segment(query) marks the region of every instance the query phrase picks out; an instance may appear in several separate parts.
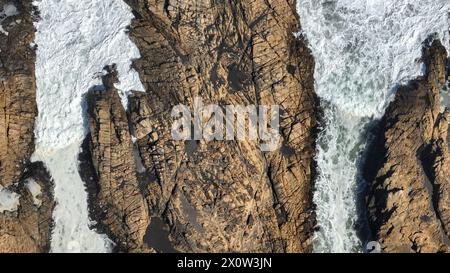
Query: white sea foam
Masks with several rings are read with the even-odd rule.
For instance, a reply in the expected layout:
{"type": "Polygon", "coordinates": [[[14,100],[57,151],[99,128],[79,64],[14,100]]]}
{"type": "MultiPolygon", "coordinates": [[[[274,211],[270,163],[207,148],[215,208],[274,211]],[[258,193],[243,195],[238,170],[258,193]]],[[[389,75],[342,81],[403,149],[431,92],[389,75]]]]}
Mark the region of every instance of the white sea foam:
{"type": "Polygon", "coordinates": [[[126,95],[130,90],[143,91],[142,85],[136,72],[130,68],[132,59],[140,57],[138,49],[131,41],[125,32],[133,17],[131,9],[121,0],[38,0],[34,2],[39,11],[41,19],[35,25],[37,30],[35,40],[38,47],[37,52],[36,74],[38,115],[35,128],[36,150],[33,159],[43,161],[55,182],[55,197],[57,204],[53,213],[55,224],[52,234],[51,248],[53,252],[79,251],[84,252],[106,252],[110,250],[111,243],[105,235],[98,234],[90,228],[92,224],[88,215],[87,193],[78,172],[78,155],[81,143],[88,131],[83,116],[83,96],[92,86],[101,84],[100,79],[94,75],[102,70],[105,66],[116,62],[120,83],[116,86],[119,90],[124,106],[126,106],[126,95]]]}
{"type": "Polygon", "coordinates": [[[355,190],[357,185],[357,161],[366,141],[362,139],[367,123],[371,120],[381,117],[392,96],[396,84],[403,83],[423,73],[423,66],[420,61],[422,44],[431,34],[436,33],[448,49],[450,48],[449,23],[450,1],[446,0],[298,0],[297,8],[302,25],[303,33],[307,38],[316,61],[315,79],[316,91],[323,104],[325,126],[319,136],[317,151],[318,175],[314,200],[317,206],[317,219],[320,229],[315,233],[314,248],[316,252],[348,252],[361,250],[361,244],[354,228],[357,219],[355,190]]]}
{"type": "Polygon", "coordinates": [[[18,208],[20,204],[20,195],[3,187],[0,184],[0,213],[4,213],[5,211],[12,212],[17,211],[18,208]]]}
{"type": "Polygon", "coordinates": [[[0,12],[0,32],[5,35],[9,35],[10,34],[6,31],[4,29],[2,25],[5,20],[9,17],[11,17],[19,14],[19,13],[16,7],[11,3],[5,3],[3,6],[1,11],[0,12]]]}
{"type": "Polygon", "coordinates": [[[35,206],[40,207],[42,203],[42,201],[40,198],[41,192],[42,194],[42,189],[40,185],[33,179],[32,178],[28,178],[25,182],[25,185],[28,190],[32,196],[33,202],[35,206]]]}

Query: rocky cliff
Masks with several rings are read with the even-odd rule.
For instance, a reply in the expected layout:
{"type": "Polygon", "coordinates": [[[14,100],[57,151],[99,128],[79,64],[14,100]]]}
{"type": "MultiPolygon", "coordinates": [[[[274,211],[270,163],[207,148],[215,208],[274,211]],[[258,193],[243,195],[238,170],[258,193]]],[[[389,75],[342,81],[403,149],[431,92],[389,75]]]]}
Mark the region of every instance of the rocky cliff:
{"type": "Polygon", "coordinates": [[[31,1],[8,1],[0,0],[1,11],[0,54],[0,252],[41,252],[49,250],[51,215],[53,209],[52,188],[50,179],[41,163],[30,163],[29,159],[34,150],[34,121],[37,114],[35,90],[36,90],[34,68],[36,58],[33,44],[34,32],[31,1]]]}
{"type": "MultiPolygon", "coordinates": [[[[85,97],[85,123],[89,130],[79,156],[79,172],[88,190],[90,215],[98,232],[107,234],[115,244],[115,252],[311,252],[315,219],[313,203],[314,157],[318,108],[314,90],[314,61],[303,37],[293,35],[301,29],[294,0],[217,1],[123,0],[132,8],[135,18],[129,28],[129,35],[140,51],[141,58],[133,62],[146,92],[131,92],[126,110],[114,85],[118,79],[114,64],[107,66],[102,86],[94,86],[85,97]],[[196,98],[201,98],[204,105],[215,104],[222,110],[227,106],[280,105],[280,138],[274,151],[261,151],[262,139],[226,140],[175,140],[172,135],[173,107],[183,104],[193,111],[196,98]]],[[[449,110],[442,110],[440,92],[448,78],[447,52],[439,41],[431,39],[424,45],[423,58],[426,69],[425,75],[399,87],[383,118],[377,125],[375,138],[367,152],[367,161],[362,171],[368,186],[366,202],[373,239],[379,242],[384,252],[450,252],[450,153],[448,143],[449,110]]],[[[52,179],[41,162],[29,162],[34,149],[33,131],[36,117],[35,53],[33,20],[37,20],[30,0],[0,1],[0,252],[49,252],[54,203],[52,179]]]]}
{"type": "Polygon", "coordinates": [[[313,88],[314,61],[303,39],[293,36],[300,28],[293,0],[285,1],[162,1],[126,0],[136,17],[130,28],[130,35],[143,56],[133,63],[147,92],[136,92],[129,99],[128,122],[119,105],[117,95],[113,90],[95,95],[89,106],[90,139],[89,152],[97,178],[91,184],[91,202],[104,210],[103,214],[91,206],[93,216],[123,250],[143,250],[148,244],[155,252],[307,252],[312,250],[311,238],[315,221],[312,203],[314,132],[316,124],[316,100],[313,88]],[[258,141],[174,141],[171,135],[171,109],[180,103],[192,108],[195,97],[201,97],[204,104],[233,105],[281,105],[280,129],[281,133],[280,148],[272,152],[261,152],[258,141]],[[142,227],[145,223],[149,226],[142,242],[142,227]],[[136,140],[131,144],[128,128],[136,140]]]}
{"type": "Polygon", "coordinates": [[[117,251],[134,252],[140,252],[145,251],[144,237],[149,221],[146,205],[139,189],[136,165],[134,159],[134,147],[128,125],[127,115],[121,103],[120,98],[113,84],[117,81],[117,73],[113,67],[107,67],[108,73],[103,80],[104,90],[93,90],[87,96],[90,133],[90,152],[81,159],[91,160],[95,171],[89,174],[89,165],[85,165],[80,170],[86,179],[90,195],[90,204],[96,220],[100,221],[100,229],[106,232],[116,244],[117,251]]]}
{"type": "Polygon", "coordinates": [[[449,232],[450,222],[450,175],[450,158],[448,140],[449,110],[441,111],[441,98],[440,93],[447,79],[446,70],[447,52],[438,40],[431,40],[426,42],[423,54],[426,70],[425,76],[412,81],[407,85],[399,87],[394,100],[389,106],[380,124],[378,136],[370,151],[365,170],[365,177],[369,184],[369,193],[367,199],[370,225],[374,236],[385,252],[448,252],[450,248],[449,232]]]}

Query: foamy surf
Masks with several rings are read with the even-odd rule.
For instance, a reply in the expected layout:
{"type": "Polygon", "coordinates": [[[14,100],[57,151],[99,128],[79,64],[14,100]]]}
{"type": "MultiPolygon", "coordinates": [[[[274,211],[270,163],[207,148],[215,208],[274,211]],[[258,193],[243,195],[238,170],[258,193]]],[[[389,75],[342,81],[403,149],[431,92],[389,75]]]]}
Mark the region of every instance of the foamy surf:
{"type": "Polygon", "coordinates": [[[349,252],[362,251],[362,243],[356,233],[355,226],[358,219],[356,206],[357,200],[356,191],[358,184],[358,161],[366,143],[365,128],[370,121],[381,117],[394,92],[396,85],[407,81],[423,73],[423,65],[420,60],[423,41],[435,32],[446,47],[450,50],[449,22],[450,2],[446,0],[303,0],[297,0],[297,10],[301,19],[303,33],[307,38],[316,61],[315,78],[316,91],[322,102],[324,109],[324,126],[319,135],[316,158],[318,167],[318,176],[315,182],[316,188],[314,199],[317,209],[318,230],[315,234],[314,243],[314,252],[349,252]]]}
{"type": "Polygon", "coordinates": [[[131,90],[144,91],[142,85],[136,72],[130,68],[131,60],[140,57],[138,49],[130,40],[125,31],[133,18],[131,10],[122,0],[40,0],[33,2],[40,12],[40,19],[35,23],[36,31],[35,42],[38,46],[37,53],[36,74],[38,115],[35,128],[36,148],[33,159],[43,161],[55,182],[54,196],[57,203],[53,213],[54,227],[52,233],[51,252],[110,252],[111,243],[107,236],[91,229],[92,224],[88,214],[87,192],[78,172],[78,156],[81,144],[87,132],[83,114],[83,96],[92,86],[102,84],[96,75],[105,66],[116,62],[120,83],[116,87],[121,91],[122,101],[126,107],[126,94],[131,90]]]}

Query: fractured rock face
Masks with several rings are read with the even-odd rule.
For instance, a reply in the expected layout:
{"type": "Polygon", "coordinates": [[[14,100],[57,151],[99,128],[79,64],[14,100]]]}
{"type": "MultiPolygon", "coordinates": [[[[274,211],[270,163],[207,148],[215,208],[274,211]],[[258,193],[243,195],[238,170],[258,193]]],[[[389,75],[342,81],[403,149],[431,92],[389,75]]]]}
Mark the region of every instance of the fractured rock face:
{"type": "Polygon", "coordinates": [[[42,163],[32,163],[28,168],[17,184],[9,187],[10,191],[16,193],[19,202],[17,208],[11,211],[7,211],[0,213],[0,252],[14,253],[23,252],[27,253],[32,252],[48,252],[50,248],[51,229],[53,224],[52,219],[52,213],[54,206],[53,193],[53,184],[48,182],[51,180],[42,163]]]}
{"type": "Polygon", "coordinates": [[[34,122],[37,112],[35,94],[35,78],[34,74],[35,52],[32,46],[35,32],[32,21],[32,2],[27,0],[17,1],[0,0],[1,17],[0,48],[0,188],[7,196],[1,201],[9,202],[6,207],[0,209],[0,252],[44,252],[49,251],[52,209],[54,205],[51,180],[41,163],[30,163],[29,159],[34,150],[34,122]]]}
{"type": "MultiPolygon", "coordinates": [[[[313,90],[313,59],[303,40],[295,38],[293,33],[300,29],[293,1],[256,1],[250,2],[228,1],[152,1],[128,0],[136,16],[130,34],[140,49],[142,56],[135,64],[147,93],[136,93],[130,98],[129,113],[124,110],[114,86],[116,76],[113,68],[104,80],[105,91],[91,91],[88,97],[88,122],[91,132],[85,142],[79,169],[89,190],[90,214],[98,223],[97,228],[116,242],[116,250],[133,252],[162,251],[306,252],[311,250],[311,238],[314,219],[311,197],[316,99],[313,90]],[[172,118],[170,114],[173,106],[182,103],[191,107],[195,97],[201,97],[205,103],[224,105],[280,105],[282,112],[280,149],[273,152],[261,152],[259,140],[237,141],[174,141],[171,135],[172,118]],[[161,235],[165,238],[162,244],[155,243],[154,239],[161,235]]],[[[52,211],[54,206],[51,179],[41,163],[28,163],[33,149],[33,126],[37,114],[34,71],[35,55],[33,42],[32,6],[30,0],[0,1],[6,16],[1,18],[0,41],[0,185],[10,196],[0,216],[0,252],[41,252],[49,250],[52,211]]]]}
{"type": "Polygon", "coordinates": [[[34,72],[35,54],[34,49],[30,46],[34,38],[34,29],[31,16],[31,1],[19,1],[13,5],[10,1],[2,0],[0,3],[0,8],[5,9],[5,7],[11,9],[15,8],[15,12],[8,12],[6,13],[13,16],[7,16],[1,23],[2,27],[5,32],[0,33],[0,146],[0,185],[6,187],[18,181],[21,176],[27,160],[31,155],[34,149],[33,144],[33,137],[34,119],[37,113],[35,94],[35,79],[34,72]]]}
{"type": "MultiPolygon", "coordinates": [[[[97,108],[97,116],[91,116],[92,153],[100,181],[107,181],[108,191],[114,191],[117,187],[113,168],[103,169],[102,164],[127,166],[125,173],[133,177],[136,173],[152,219],[162,219],[165,227],[160,230],[149,227],[146,237],[150,243],[166,229],[171,246],[164,248],[190,252],[307,252],[312,250],[311,239],[314,223],[312,203],[312,188],[315,115],[316,101],[313,88],[314,59],[303,41],[292,34],[300,29],[294,1],[158,1],[126,0],[133,10],[136,17],[130,28],[130,35],[143,56],[134,63],[147,93],[135,93],[129,100],[129,119],[138,150],[133,155],[131,146],[122,135],[128,128],[125,120],[117,117],[107,101],[116,95],[106,94],[91,109],[97,108]],[[174,141],[171,135],[171,109],[181,103],[192,108],[195,97],[201,97],[205,104],[232,105],[280,105],[282,114],[280,120],[281,148],[273,152],[261,152],[258,141],[174,141]],[[120,162],[108,163],[115,153],[120,162]],[[134,157],[142,168],[137,168],[131,163],[134,157]],[[104,153],[109,155],[101,160],[104,153]],[[110,131],[103,133],[105,127],[110,131]]],[[[100,193],[98,203],[114,203],[110,197],[100,193]]],[[[115,221],[106,223],[114,230],[123,222],[115,221]]],[[[132,177],[127,183],[135,183],[132,177]]],[[[156,251],[163,251],[154,245],[156,251]]]]}
{"type": "Polygon", "coordinates": [[[447,54],[445,48],[437,41],[432,41],[430,46],[425,47],[423,56],[427,69],[426,76],[411,81],[408,85],[400,87],[393,102],[389,106],[381,122],[379,135],[370,152],[368,162],[365,171],[365,175],[370,187],[368,198],[369,220],[375,239],[378,240],[384,252],[436,252],[441,251],[448,252],[450,248],[449,232],[450,218],[450,178],[449,174],[450,166],[450,157],[448,145],[448,133],[449,111],[441,112],[440,105],[440,91],[446,81],[446,66],[447,54]]]}
{"type": "MultiPolygon", "coordinates": [[[[128,128],[127,116],[117,92],[113,85],[117,80],[117,72],[112,68],[107,68],[110,70],[108,75],[104,77],[103,85],[107,88],[103,91],[93,91],[88,94],[88,111],[89,117],[91,158],[95,172],[89,175],[96,177],[85,177],[90,194],[90,206],[95,218],[99,223],[99,228],[106,232],[116,243],[117,251],[137,252],[146,251],[143,240],[149,220],[143,198],[138,186],[136,171],[136,166],[133,155],[133,145],[128,128]]],[[[82,173],[86,172],[88,166],[83,165],[82,173]]]]}

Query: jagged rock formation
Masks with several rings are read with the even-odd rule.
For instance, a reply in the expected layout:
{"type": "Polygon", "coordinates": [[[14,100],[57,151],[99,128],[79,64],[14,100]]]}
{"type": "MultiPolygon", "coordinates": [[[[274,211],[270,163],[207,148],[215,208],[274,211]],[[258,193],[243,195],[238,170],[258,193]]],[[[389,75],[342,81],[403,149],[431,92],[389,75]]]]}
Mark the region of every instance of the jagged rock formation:
{"type": "Polygon", "coordinates": [[[52,214],[54,206],[53,193],[53,185],[48,181],[52,181],[41,162],[28,165],[28,168],[17,183],[10,187],[10,190],[18,194],[20,203],[19,203],[16,211],[0,213],[0,253],[16,253],[20,252],[29,253],[49,252],[50,248],[51,229],[53,224],[52,219],[52,214]]]}
{"type": "MultiPolygon", "coordinates": [[[[129,0],[137,18],[131,27],[131,35],[141,50],[143,58],[134,63],[148,92],[131,96],[128,117],[113,86],[114,72],[105,79],[106,91],[92,91],[88,97],[88,120],[91,132],[85,144],[80,170],[89,189],[91,214],[98,222],[98,228],[108,234],[117,244],[117,251],[145,252],[153,250],[143,240],[159,251],[262,251],[288,252],[310,251],[314,218],[311,199],[315,117],[315,99],[313,89],[314,61],[303,40],[295,38],[293,34],[299,27],[293,0],[282,3],[261,0],[250,3],[203,1],[199,3],[189,3],[129,0]],[[201,96],[205,103],[240,105],[266,105],[279,104],[282,108],[281,126],[282,146],[276,152],[266,153],[259,151],[259,141],[197,142],[180,142],[172,140],[170,110],[179,102],[191,106],[195,96],[201,96]],[[163,233],[169,246],[151,245],[158,235],[163,233]],[[135,145],[131,140],[131,133],[138,139],[135,145]]],[[[35,59],[31,1],[17,0],[2,24],[0,43],[0,105],[0,185],[20,198],[17,210],[0,212],[0,252],[41,252],[49,250],[52,209],[54,205],[51,180],[41,163],[29,163],[33,149],[33,128],[36,115],[34,65],[35,59]]],[[[0,0],[0,8],[10,2],[0,0]]]]}
{"type": "Polygon", "coordinates": [[[223,2],[211,1],[183,2],[165,1],[128,1],[138,17],[132,24],[131,36],[140,49],[143,57],[134,64],[147,90],[147,94],[138,94],[130,100],[131,121],[135,129],[142,161],[152,179],[147,179],[147,199],[153,214],[161,217],[168,223],[173,244],[179,251],[259,251],[311,251],[310,237],[314,223],[311,204],[311,174],[313,145],[312,130],[315,125],[312,57],[302,40],[297,40],[292,33],[300,29],[293,1],[280,2],[262,1],[245,2],[239,1],[223,2]],[[173,142],[170,132],[171,121],[170,112],[174,105],[181,103],[192,107],[194,96],[200,96],[205,104],[234,105],[281,105],[283,112],[281,127],[284,144],[283,148],[273,153],[261,153],[257,142],[173,142]]]}
{"type": "Polygon", "coordinates": [[[34,149],[34,121],[37,114],[35,95],[35,77],[34,73],[35,53],[32,44],[35,30],[33,26],[31,1],[10,1],[0,0],[1,15],[0,54],[0,188],[9,194],[18,198],[17,208],[10,210],[0,210],[0,252],[44,252],[49,250],[50,232],[52,222],[51,217],[54,204],[52,197],[52,187],[50,179],[41,163],[30,163],[29,159],[34,149]]]}
{"type": "MultiPolygon", "coordinates": [[[[2,23],[2,27],[5,32],[0,33],[0,57],[1,61],[0,68],[0,176],[0,185],[6,187],[18,181],[22,174],[26,161],[31,155],[33,151],[33,135],[34,119],[37,113],[35,93],[35,77],[34,72],[35,54],[34,49],[30,46],[34,38],[34,29],[31,16],[31,1],[18,1],[16,6],[12,5],[17,9],[16,15],[7,17],[2,23]]],[[[10,1],[2,0],[0,3],[0,8],[4,8],[10,1]]]]}
{"type": "MultiPolygon", "coordinates": [[[[90,105],[89,111],[98,111],[97,115],[90,115],[92,138],[91,152],[101,185],[107,185],[108,194],[98,194],[91,202],[100,204],[105,208],[115,207],[122,215],[135,219],[129,213],[141,214],[142,209],[126,211],[128,202],[119,203],[111,193],[121,189],[120,182],[126,175],[131,191],[130,198],[136,194],[136,183],[132,169],[138,167],[137,178],[151,218],[145,239],[148,244],[157,251],[208,252],[307,252],[312,250],[311,239],[314,223],[312,191],[314,137],[316,100],[313,88],[314,61],[302,38],[296,38],[293,33],[300,29],[295,9],[295,1],[157,1],[125,0],[132,7],[136,17],[130,28],[130,35],[140,50],[142,57],[134,63],[146,90],[129,98],[129,120],[132,132],[136,139],[137,152],[133,155],[124,114],[117,109],[118,101],[114,91],[98,95],[99,102],[90,105]],[[180,102],[192,108],[196,96],[202,98],[204,104],[235,105],[280,105],[282,112],[280,123],[281,137],[280,148],[273,152],[260,152],[259,141],[174,141],[171,135],[172,118],[171,109],[180,102]],[[114,167],[126,165],[126,171],[117,170],[117,181],[114,167]]],[[[116,230],[124,223],[120,217],[107,216],[104,222],[110,230],[116,230]]],[[[141,223],[131,220],[128,227],[140,235],[141,223]]],[[[121,245],[126,239],[122,235],[117,237],[121,245]]]]}
{"type": "Polygon", "coordinates": [[[133,155],[133,144],[128,128],[127,115],[123,107],[119,96],[113,84],[117,81],[117,73],[113,67],[107,67],[108,74],[103,79],[103,84],[107,89],[103,91],[93,91],[87,95],[90,132],[90,149],[92,153],[92,161],[97,179],[88,180],[88,186],[90,190],[90,205],[95,214],[95,218],[100,222],[100,229],[105,231],[116,243],[117,251],[140,252],[147,250],[143,242],[149,219],[144,200],[138,186],[138,182],[136,174],[136,167],[133,155]],[[97,182],[97,184],[89,184],[97,182]]]}
{"type": "Polygon", "coordinates": [[[438,40],[428,41],[429,45],[424,48],[423,58],[427,69],[426,76],[413,80],[408,85],[399,87],[394,100],[389,106],[381,122],[377,138],[369,154],[365,175],[370,187],[368,198],[369,220],[375,239],[379,241],[384,252],[436,252],[441,251],[448,252],[450,248],[449,232],[450,218],[450,175],[450,157],[448,143],[449,110],[441,112],[440,92],[446,81],[446,68],[447,54],[445,49],[438,40]]]}

